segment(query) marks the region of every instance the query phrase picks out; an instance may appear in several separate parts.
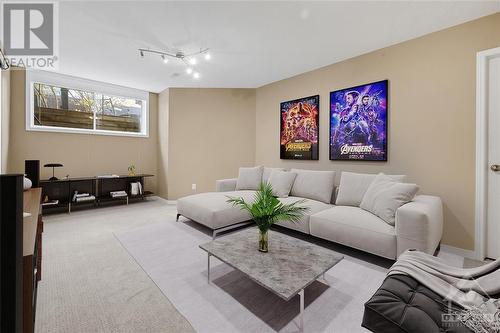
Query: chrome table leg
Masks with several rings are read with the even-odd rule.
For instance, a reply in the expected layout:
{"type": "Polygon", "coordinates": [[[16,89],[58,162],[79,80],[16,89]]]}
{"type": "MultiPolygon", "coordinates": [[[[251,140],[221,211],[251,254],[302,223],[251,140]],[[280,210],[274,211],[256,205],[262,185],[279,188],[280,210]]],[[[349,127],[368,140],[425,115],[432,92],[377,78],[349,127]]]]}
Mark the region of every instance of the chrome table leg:
{"type": "Polygon", "coordinates": [[[304,311],[304,289],[303,289],[299,292],[300,300],[300,315],[299,321],[300,319],[299,328],[299,332],[302,333],[304,332],[304,317],[303,319],[304,311]]]}
{"type": "Polygon", "coordinates": [[[210,257],[211,257],[210,253],[208,253],[207,266],[207,282],[210,283],[210,257]]]}

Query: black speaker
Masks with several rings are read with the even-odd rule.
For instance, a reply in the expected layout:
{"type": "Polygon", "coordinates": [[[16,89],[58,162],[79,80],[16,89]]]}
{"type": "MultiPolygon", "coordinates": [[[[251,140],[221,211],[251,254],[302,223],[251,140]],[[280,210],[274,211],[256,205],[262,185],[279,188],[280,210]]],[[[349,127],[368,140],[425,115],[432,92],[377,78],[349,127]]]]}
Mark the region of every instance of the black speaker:
{"type": "Polygon", "coordinates": [[[33,188],[40,187],[40,161],[38,160],[25,160],[25,173],[28,179],[32,180],[32,186],[33,188]]]}
{"type": "Polygon", "coordinates": [[[22,332],[23,290],[23,175],[0,175],[0,287],[0,332],[22,332]]]}

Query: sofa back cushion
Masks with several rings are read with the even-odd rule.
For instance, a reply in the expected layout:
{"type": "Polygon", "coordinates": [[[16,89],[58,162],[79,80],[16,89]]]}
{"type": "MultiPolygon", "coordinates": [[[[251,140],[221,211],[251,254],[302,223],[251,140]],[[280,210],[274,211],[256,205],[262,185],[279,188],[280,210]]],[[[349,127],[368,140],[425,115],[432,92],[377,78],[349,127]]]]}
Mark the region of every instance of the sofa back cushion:
{"type": "Polygon", "coordinates": [[[335,171],[319,171],[296,169],[292,169],[289,171],[297,174],[290,193],[293,196],[311,199],[330,204],[334,188],[335,175],[335,171]]]}
{"type": "MultiPolygon", "coordinates": [[[[336,198],[335,205],[352,206],[359,207],[367,190],[377,175],[375,174],[366,174],[347,172],[342,172],[341,176],[340,185],[336,194],[336,198]]],[[[389,175],[387,176],[398,182],[403,182],[407,176],[403,175],[389,175]]]]}
{"type": "Polygon", "coordinates": [[[396,181],[390,177],[381,173],[375,178],[368,188],[360,205],[361,208],[370,212],[379,217],[390,225],[395,226],[395,215],[398,208],[412,200],[418,191],[419,187],[415,184],[403,183],[396,181]]]}
{"type": "Polygon", "coordinates": [[[268,182],[272,187],[274,195],[280,198],[284,198],[288,197],[295,180],[297,174],[293,172],[289,172],[278,170],[273,170],[269,178],[268,182]]]}
{"type": "Polygon", "coordinates": [[[272,172],[275,170],[281,171],[285,171],[285,169],[283,168],[278,168],[264,167],[263,171],[262,180],[263,183],[267,183],[268,182],[272,172]]]}
{"type": "Polygon", "coordinates": [[[239,167],[239,173],[236,186],[236,190],[256,190],[260,187],[262,180],[263,168],[261,165],[256,167],[239,167]]]}

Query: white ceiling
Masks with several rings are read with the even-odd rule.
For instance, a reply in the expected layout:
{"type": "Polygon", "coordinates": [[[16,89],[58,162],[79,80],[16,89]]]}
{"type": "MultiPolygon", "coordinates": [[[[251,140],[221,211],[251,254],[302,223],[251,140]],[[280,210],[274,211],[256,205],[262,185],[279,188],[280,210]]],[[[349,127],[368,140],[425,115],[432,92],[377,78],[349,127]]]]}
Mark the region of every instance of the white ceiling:
{"type": "Polygon", "coordinates": [[[169,87],[257,87],[352,57],[500,11],[500,0],[490,1],[422,1],[402,2],[391,1],[311,2],[210,2],[160,2],[130,1],[86,2],[80,1],[60,2],[59,8],[60,62],[59,72],[67,74],[155,92],[159,92],[169,87]],[[209,64],[203,62],[196,68],[202,75],[198,81],[184,73],[185,66],[173,61],[165,65],[158,56],[147,56],[142,60],[136,50],[141,47],[164,50],[175,49],[191,52],[208,46],[213,57],[209,64]]]}

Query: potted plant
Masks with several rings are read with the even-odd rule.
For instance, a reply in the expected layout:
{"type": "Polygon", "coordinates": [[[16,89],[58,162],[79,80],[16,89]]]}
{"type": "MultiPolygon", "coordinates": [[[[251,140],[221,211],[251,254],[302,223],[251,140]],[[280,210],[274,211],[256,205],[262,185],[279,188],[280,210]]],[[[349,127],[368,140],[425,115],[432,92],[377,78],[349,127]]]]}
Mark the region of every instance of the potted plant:
{"type": "Polygon", "coordinates": [[[136,169],[135,165],[130,165],[128,168],[128,175],[131,176],[135,176],[136,174],[136,169]]]}
{"type": "Polygon", "coordinates": [[[247,203],[242,197],[228,197],[227,202],[239,207],[243,210],[248,211],[255,222],[259,230],[259,251],[264,252],[268,252],[268,231],[273,224],[280,221],[288,221],[294,223],[300,222],[300,220],[309,209],[310,208],[299,206],[300,204],[305,202],[305,200],[300,200],[290,204],[284,204],[278,200],[276,196],[273,193],[272,186],[268,183],[262,183],[256,192],[254,198],[253,203],[247,203]]]}

